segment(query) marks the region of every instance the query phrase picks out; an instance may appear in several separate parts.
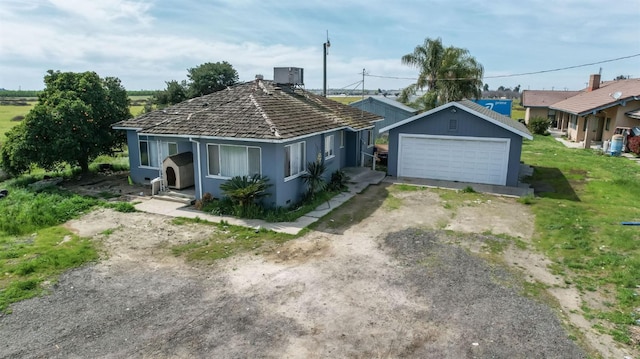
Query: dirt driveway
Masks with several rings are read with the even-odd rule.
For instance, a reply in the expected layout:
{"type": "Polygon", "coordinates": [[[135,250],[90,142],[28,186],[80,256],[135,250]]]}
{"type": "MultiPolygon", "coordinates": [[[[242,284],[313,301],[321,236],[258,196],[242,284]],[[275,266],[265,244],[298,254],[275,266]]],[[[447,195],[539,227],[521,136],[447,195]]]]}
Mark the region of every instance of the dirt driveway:
{"type": "Polygon", "coordinates": [[[503,233],[526,243],[533,233],[532,218],[527,208],[511,199],[496,197],[465,203],[444,203],[434,191],[393,192],[393,202],[382,202],[389,189],[382,185],[374,186],[334,212],[314,230],[303,237],[260,252],[234,256],[211,265],[187,262],[170,254],[170,246],[209,237],[213,227],[198,224],[174,225],[169,218],[141,213],[125,214],[102,209],[67,224],[82,236],[92,236],[103,244],[105,257],[101,262],[68,272],[51,289],[51,294],[12,305],[13,314],[0,316],[0,357],[23,358],[87,358],[91,357],[192,358],[344,358],[583,358],[588,357],[563,328],[557,311],[536,300],[522,296],[527,279],[557,280],[545,271],[545,258],[512,246],[496,255],[491,249],[506,244],[498,235],[503,233]],[[507,262],[521,267],[521,271],[498,264],[502,255],[509,256],[507,262]]]}

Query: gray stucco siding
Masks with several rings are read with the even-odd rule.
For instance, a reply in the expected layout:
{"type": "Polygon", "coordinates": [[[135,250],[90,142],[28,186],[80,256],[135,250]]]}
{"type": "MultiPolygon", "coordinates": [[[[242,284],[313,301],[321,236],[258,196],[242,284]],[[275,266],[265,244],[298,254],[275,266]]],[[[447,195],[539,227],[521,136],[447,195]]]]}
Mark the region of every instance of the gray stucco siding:
{"type": "Polygon", "coordinates": [[[449,108],[444,110],[431,114],[390,130],[389,133],[389,146],[388,173],[393,176],[397,176],[398,170],[398,153],[399,133],[467,137],[506,138],[510,139],[510,144],[506,186],[517,186],[520,163],[520,159],[522,144],[522,137],[519,135],[473,115],[465,111],[459,111],[452,113],[449,108]],[[453,131],[448,130],[451,118],[457,120],[457,130],[453,131]]]}

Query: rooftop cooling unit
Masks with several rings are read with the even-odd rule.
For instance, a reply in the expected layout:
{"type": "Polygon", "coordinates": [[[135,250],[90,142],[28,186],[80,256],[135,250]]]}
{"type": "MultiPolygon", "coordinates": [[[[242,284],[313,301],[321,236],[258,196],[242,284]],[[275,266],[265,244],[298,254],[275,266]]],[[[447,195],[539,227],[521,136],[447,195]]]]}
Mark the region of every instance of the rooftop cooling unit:
{"type": "Polygon", "coordinates": [[[303,68],[291,67],[274,67],[274,81],[276,84],[297,85],[304,85],[303,74],[303,68]]]}

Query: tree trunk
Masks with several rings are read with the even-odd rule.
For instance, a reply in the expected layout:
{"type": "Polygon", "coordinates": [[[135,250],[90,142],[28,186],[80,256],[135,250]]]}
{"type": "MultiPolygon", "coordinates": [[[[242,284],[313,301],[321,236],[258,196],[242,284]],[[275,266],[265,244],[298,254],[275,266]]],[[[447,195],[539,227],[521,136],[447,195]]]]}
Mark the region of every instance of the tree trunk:
{"type": "Polygon", "coordinates": [[[84,173],[88,173],[89,171],[89,165],[88,158],[83,158],[77,161],[81,169],[81,172],[84,173]]]}

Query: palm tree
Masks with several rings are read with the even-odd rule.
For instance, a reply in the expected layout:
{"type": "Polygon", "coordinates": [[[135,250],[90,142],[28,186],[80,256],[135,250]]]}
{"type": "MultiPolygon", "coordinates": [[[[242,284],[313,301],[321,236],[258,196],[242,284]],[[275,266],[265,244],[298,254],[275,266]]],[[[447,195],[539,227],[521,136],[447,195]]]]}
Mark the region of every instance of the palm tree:
{"type": "Polygon", "coordinates": [[[448,102],[460,100],[464,98],[476,98],[480,96],[482,88],[483,67],[474,57],[470,55],[468,50],[451,46],[445,48],[440,38],[434,39],[426,38],[423,45],[417,45],[413,52],[402,57],[402,63],[411,66],[418,68],[420,72],[416,83],[409,86],[402,91],[400,98],[401,102],[408,103],[410,96],[415,94],[418,90],[427,89],[426,93],[413,103],[423,110],[427,110],[448,102]]]}

